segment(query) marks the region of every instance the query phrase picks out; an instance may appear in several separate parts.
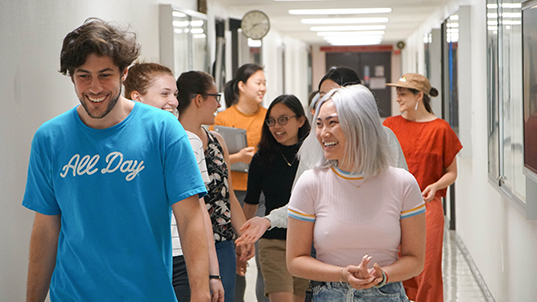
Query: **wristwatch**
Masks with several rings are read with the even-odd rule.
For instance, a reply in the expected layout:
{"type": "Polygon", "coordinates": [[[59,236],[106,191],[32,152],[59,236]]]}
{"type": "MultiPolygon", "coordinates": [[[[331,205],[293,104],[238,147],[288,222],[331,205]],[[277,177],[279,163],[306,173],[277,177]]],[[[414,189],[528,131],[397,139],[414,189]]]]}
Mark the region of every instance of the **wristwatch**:
{"type": "Polygon", "coordinates": [[[209,279],[220,279],[223,278],[219,275],[209,275],[209,279]]]}

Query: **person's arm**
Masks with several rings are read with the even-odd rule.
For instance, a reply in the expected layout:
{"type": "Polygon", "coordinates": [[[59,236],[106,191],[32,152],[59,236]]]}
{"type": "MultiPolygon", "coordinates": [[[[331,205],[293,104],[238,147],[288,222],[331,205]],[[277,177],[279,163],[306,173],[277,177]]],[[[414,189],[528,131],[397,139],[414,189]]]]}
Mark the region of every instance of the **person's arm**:
{"type": "MultiPolygon", "coordinates": [[[[219,276],[220,274],[218,259],[215,246],[212,223],[204,201],[204,198],[200,198],[199,200],[203,215],[206,234],[209,254],[209,275],[215,275],[219,276]]],[[[209,279],[210,290],[211,292],[212,302],[224,302],[224,290],[223,285],[220,279],[209,279]]]]}
{"type": "Polygon", "coordinates": [[[174,203],[172,207],[176,220],[188,274],[191,291],[191,301],[210,301],[211,297],[209,287],[209,257],[207,244],[207,240],[198,240],[207,236],[206,229],[204,223],[203,213],[199,203],[199,199],[197,195],[193,195],[181,201],[174,203]]]}
{"type": "Polygon", "coordinates": [[[27,291],[26,302],[44,302],[49,289],[51,277],[56,264],[56,258],[58,245],[58,241],[61,224],[61,215],[54,215],[52,216],[36,213],[33,226],[30,244],[30,255],[27,282],[27,291]]]}
{"type": "Polygon", "coordinates": [[[295,276],[310,280],[326,281],[341,282],[341,267],[324,263],[316,259],[311,257],[311,250],[313,238],[313,232],[314,222],[305,221],[289,217],[288,220],[287,239],[286,254],[287,266],[290,273],[295,276]]]}
{"type": "Polygon", "coordinates": [[[239,152],[232,154],[229,155],[229,163],[232,164],[239,162],[243,162],[249,164],[251,163],[252,158],[255,153],[255,148],[253,147],[246,147],[242,149],[239,152]]]}
{"type": "Polygon", "coordinates": [[[457,167],[456,156],[450,165],[446,169],[446,171],[438,181],[434,183],[429,185],[423,190],[422,195],[425,202],[430,202],[434,198],[437,191],[446,188],[453,183],[454,183],[457,177],[457,167]]]}
{"type": "Polygon", "coordinates": [[[404,281],[420,274],[424,268],[425,256],[425,239],[426,237],[425,213],[402,219],[401,220],[401,256],[397,261],[390,265],[381,268],[385,271],[389,278],[389,282],[393,282],[404,281]]]}
{"type": "Polygon", "coordinates": [[[239,246],[245,244],[254,243],[260,239],[266,231],[276,227],[281,228],[287,228],[287,217],[288,205],[272,210],[269,214],[263,217],[252,217],[242,226],[240,230],[242,233],[240,237],[235,241],[236,245],[239,246]]]}

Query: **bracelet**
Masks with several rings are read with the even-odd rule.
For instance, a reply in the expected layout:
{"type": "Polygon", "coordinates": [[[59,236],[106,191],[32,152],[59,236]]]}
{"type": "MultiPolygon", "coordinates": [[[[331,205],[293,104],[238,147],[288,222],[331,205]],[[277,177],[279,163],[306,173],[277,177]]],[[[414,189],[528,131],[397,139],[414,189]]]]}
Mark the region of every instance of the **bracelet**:
{"type": "Polygon", "coordinates": [[[342,279],[342,275],[344,268],[343,266],[340,271],[340,281],[338,282],[342,283],[343,282],[342,279]]]}
{"type": "Polygon", "coordinates": [[[388,279],[388,275],[383,271],[383,276],[382,276],[383,278],[381,282],[374,286],[378,288],[383,286],[387,283],[388,279]]]}
{"type": "Polygon", "coordinates": [[[217,279],[221,280],[223,278],[219,275],[209,275],[209,279],[217,279]]]}

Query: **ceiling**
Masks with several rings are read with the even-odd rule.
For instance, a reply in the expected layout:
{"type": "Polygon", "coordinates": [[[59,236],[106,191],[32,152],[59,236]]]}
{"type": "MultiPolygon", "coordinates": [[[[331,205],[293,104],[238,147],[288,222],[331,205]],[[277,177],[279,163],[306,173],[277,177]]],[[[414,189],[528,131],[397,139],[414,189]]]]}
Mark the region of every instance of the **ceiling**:
{"type": "Polygon", "coordinates": [[[394,44],[409,37],[434,12],[450,0],[337,0],[284,1],[264,0],[219,0],[224,4],[240,19],[245,13],[251,10],[260,10],[267,14],[270,19],[271,28],[312,45],[330,45],[310,29],[311,25],[301,24],[301,18],[325,18],[330,17],[353,18],[386,17],[390,20],[382,25],[386,25],[385,33],[381,44],[394,44]],[[375,14],[347,15],[317,15],[301,16],[288,14],[290,9],[326,9],[328,8],[392,8],[391,13],[375,14]]]}

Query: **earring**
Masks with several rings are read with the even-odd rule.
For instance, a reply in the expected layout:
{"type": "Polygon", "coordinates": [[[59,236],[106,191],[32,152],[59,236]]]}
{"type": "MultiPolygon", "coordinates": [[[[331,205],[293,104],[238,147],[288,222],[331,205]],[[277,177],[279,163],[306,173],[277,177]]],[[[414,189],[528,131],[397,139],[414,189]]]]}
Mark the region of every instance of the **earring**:
{"type": "Polygon", "coordinates": [[[419,100],[416,104],[415,109],[415,111],[418,110],[419,100]]]}

